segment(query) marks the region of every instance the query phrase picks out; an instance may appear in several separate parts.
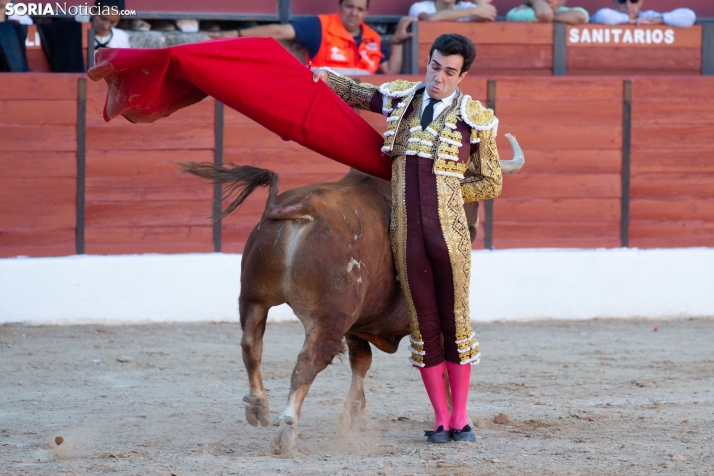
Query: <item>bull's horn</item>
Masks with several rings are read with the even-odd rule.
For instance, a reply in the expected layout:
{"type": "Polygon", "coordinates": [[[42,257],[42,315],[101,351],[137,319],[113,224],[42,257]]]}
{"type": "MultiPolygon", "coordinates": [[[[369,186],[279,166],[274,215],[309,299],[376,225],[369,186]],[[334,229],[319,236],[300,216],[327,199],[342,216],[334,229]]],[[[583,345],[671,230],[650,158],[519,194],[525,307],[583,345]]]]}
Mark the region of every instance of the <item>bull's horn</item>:
{"type": "Polygon", "coordinates": [[[512,160],[501,160],[500,163],[502,174],[512,174],[518,172],[523,166],[525,161],[524,154],[515,137],[511,133],[506,133],[505,136],[509,141],[513,150],[514,155],[512,160]]]}

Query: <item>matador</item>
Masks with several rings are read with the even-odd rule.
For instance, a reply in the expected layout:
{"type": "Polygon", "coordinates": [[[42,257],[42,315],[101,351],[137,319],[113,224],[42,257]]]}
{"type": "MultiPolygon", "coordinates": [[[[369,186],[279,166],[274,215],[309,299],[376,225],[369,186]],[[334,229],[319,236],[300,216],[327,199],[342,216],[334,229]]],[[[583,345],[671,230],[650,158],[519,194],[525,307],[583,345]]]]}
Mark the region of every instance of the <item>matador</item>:
{"type": "Polygon", "coordinates": [[[314,80],[324,79],[333,91],[352,107],[384,114],[388,123],[382,150],[392,161],[392,197],[391,244],[398,275],[406,301],[411,324],[410,347],[410,364],[419,369],[435,414],[434,430],[426,432],[428,442],[475,441],[475,435],[468,424],[467,405],[471,366],[479,362],[479,349],[470,325],[469,293],[471,254],[471,241],[463,203],[494,198],[501,193],[502,177],[496,143],[498,121],[493,112],[457,89],[476,57],[475,47],[468,38],[455,34],[444,34],[436,39],[430,49],[425,80],[420,83],[398,80],[378,86],[355,82],[326,68],[315,71],[314,80]],[[448,371],[452,395],[452,414],[448,412],[444,375],[448,371]]]}

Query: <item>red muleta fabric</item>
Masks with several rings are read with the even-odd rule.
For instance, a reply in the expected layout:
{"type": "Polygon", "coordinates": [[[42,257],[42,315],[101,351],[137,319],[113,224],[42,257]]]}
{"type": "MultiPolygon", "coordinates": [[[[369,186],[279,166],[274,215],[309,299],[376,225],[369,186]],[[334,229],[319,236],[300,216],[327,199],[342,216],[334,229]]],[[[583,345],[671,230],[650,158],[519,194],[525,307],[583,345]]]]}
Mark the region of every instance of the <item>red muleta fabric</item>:
{"type": "Polygon", "coordinates": [[[94,81],[106,80],[109,88],[104,110],[106,122],[119,115],[135,123],[153,122],[210,96],[250,118],[286,140],[292,140],[329,158],[364,172],[388,180],[392,177],[389,157],[381,153],[383,138],[343,101],[323,81],[313,82],[312,72],[274,40],[262,38],[240,38],[227,40],[216,40],[161,49],[121,49],[101,48],[97,54],[97,65],[87,72],[94,81]]]}

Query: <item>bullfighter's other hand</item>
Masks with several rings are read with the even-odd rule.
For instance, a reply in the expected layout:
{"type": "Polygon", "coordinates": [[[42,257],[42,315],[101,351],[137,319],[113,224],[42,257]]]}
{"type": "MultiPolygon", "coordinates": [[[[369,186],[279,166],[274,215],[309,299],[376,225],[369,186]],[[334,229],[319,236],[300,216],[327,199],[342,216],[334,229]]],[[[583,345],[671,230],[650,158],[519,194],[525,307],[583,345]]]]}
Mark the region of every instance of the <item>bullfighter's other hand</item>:
{"type": "Polygon", "coordinates": [[[327,71],[323,69],[317,69],[313,71],[313,81],[316,82],[321,79],[325,82],[328,83],[329,77],[327,71]]]}

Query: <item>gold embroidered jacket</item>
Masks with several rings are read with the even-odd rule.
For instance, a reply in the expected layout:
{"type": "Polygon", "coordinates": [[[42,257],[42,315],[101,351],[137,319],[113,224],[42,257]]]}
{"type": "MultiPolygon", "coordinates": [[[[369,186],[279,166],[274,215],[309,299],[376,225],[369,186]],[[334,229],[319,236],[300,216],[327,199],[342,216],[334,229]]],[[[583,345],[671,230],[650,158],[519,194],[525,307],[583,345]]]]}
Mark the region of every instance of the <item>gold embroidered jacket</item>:
{"type": "Polygon", "coordinates": [[[434,174],[451,176],[459,178],[464,202],[492,199],[501,194],[502,178],[496,142],[498,120],[491,109],[483,107],[480,102],[460,93],[451,105],[426,130],[422,130],[417,114],[411,114],[416,107],[420,107],[425,84],[398,80],[386,83],[378,87],[367,83],[357,83],[346,77],[328,70],[330,87],[350,106],[384,114],[387,118],[388,128],[384,135],[385,139],[382,151],[393,159],[402,155],[414,155],[434,159],[434,174]]]}

